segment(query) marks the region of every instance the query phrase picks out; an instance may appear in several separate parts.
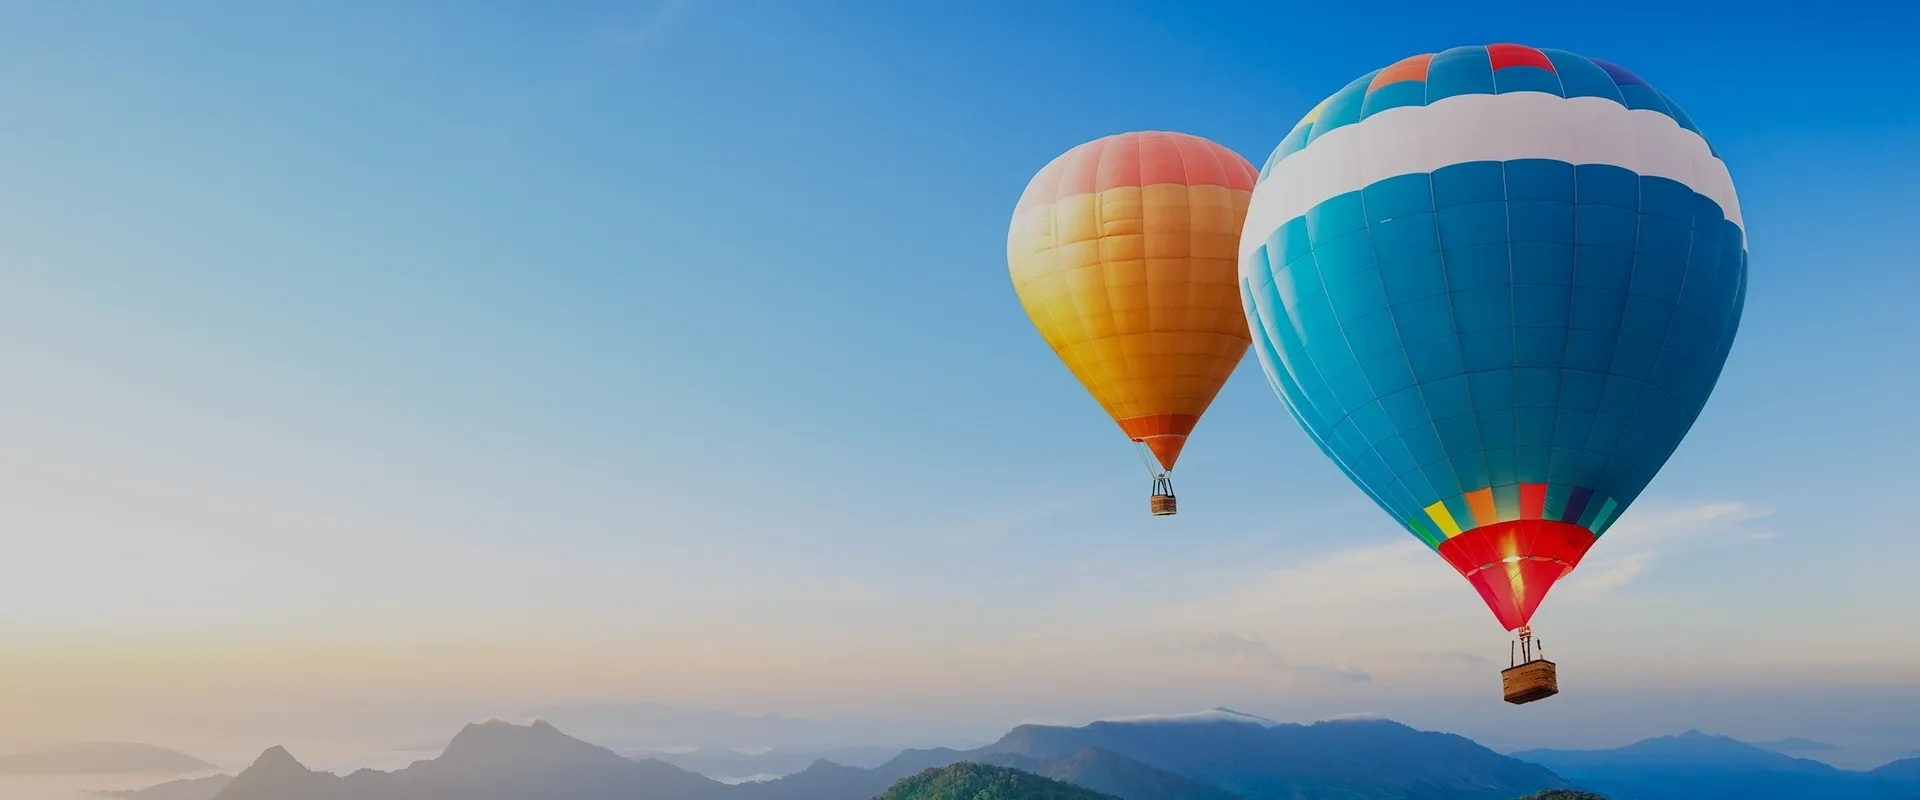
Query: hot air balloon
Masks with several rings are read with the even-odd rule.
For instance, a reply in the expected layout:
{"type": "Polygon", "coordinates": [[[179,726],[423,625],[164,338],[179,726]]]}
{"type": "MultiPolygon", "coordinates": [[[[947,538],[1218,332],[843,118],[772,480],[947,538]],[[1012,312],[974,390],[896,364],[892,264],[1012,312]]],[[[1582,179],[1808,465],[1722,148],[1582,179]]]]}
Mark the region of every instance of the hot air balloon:
{"type": "Polygon", "coordinates": [[[1288,410],[1326,455],[1378,504],[1468,580],[1520,647],[1503,679],[1508,702],[1529,702],[1557,693],[1556,667],[1536,652],[1529,620],[1555,582],[1569,573],[1650,482],[1700,414],[1727,358],[1741,316],[1748,270],[1743,221],[1726,165],[1678,104],[1626,68],[1558,50],[1497,43],[1416,56],[1362,76],[1319,104],[1287,135],[1262,168],[1240,243],[1240,290],[1260,363],[1288,410]]]}
{"type": "Polygon", "coordinates": [[[1137,132],[1109,136],[1075,147],[1046,165],[1029,183],[1013,213],[1007,248],[1010,277],[1021,304],[1049,346],[1137,447],[1154,478],[1149,510],[1155,515],[1174,514],[1177,508],[1169,475],[1195,425],[1243,357],[1251,340],[1236,298],[1237,244],[1257,171],[1234,152],[1202,138],[1179,133],[1137,132]]]}

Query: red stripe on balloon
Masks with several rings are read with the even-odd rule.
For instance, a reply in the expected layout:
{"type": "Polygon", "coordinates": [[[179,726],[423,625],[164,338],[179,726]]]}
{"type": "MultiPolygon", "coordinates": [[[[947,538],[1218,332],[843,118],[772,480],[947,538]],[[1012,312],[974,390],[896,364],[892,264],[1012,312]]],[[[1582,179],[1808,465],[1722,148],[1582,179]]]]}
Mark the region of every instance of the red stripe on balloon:
{"type": "Polygon", "coordinates": [[[1487,46],[1492,69],[1497,70],[1509,67],[1522,66],[1543,68],[1551,72],[1556,71],[1547,56],[1542,52],[1534,48],[1515,44],[1495,44],[1487,46]]]}
{"type": "Polygon", "coordinates": [[[1219,186],[1235,191],[1251,191],[1258,178],[1258,169],[1238,154],[1204,138],[1176,132],[1136,132],[1113,135],[1080,145],[1052,161],[1036,176],[1018,203],[1016,214],[1020,208],[1054,202],[1062,198],[1120,188],[1170,184],[1192,186],[1219,186]]]}
{"type": "Polygon", "coordinates": [[[1540,483],[1521,483],[1519,487],[1519,502],[1521,519],[1530,520],[1537,520],[1543,517],[1545,498],[1548,485],[1540,483]]]}
{"type": "Polygon", "coordinates": [[[1575,568],[1595,541],[1594,534],[1577,525],[1541,519],[1522,519],[1478,527],[1446,540],[1439,548],[1440,555],[1473,584],[1502,625],[1510,630],[1526,625],[1554,583],[1575,568]]]}

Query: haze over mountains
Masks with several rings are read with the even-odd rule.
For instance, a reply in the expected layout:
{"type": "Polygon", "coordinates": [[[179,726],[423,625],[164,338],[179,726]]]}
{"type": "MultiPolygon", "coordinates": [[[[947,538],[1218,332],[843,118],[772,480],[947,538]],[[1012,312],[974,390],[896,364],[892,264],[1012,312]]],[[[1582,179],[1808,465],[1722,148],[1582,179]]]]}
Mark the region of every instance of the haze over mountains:
{"type": "MultiPolygon", "coordinates": [[[[206,775],[205,761],[172,750],[144,745],[44,748],[15,763],[49,765],[48,753],[138,756],[121,761],[80,759],[69,763],[97,771],[121,762],[147,767],[163,762],[185,771],[181,778],[134,791],[91,792],[91,796],[136,800],[512,800],[534,796],[559,800],[871,800],[907,777],[965,762],[1016,770],[1125,800],[1246,800],[1340,798],[1344,800],[1511,800],[1545,790],[1576,789],[1600,792],[1613,800],[1788,800],[1920,800],[1920,758],[1908,758],[1865,770],[1847,770],[1777,751],[1820,752],[1831,745],[1797,738],[1749,743],[1692,730],[1603,750],[1532,749],[1502,755],[1459,735],[1424,731],[1378,718],[1287,724],[1227,709],[1195,713],[1115,718],[1079,726],[1021,724],[982,747],[906,749],[875,747],[738,749],[716,746],[670,753],[624,754],[570,735],[548,721],[514,724],[502,721],[465,725],[436,756],[393,771],[359,769],[345,775],[310,769],[285,748],[272,747],[236,776],[206,775]]],[[[52,800],[55,795],[15,795],[0,785],[3,800],[52,800]]],[[[121,776],[117,786],[140,786],[121,776]]]]}
{"type": "Polygon", "coordinates": [[[511,800],[535,796],[555,800],[868,800],[912,776],[962,762],[1015,769],[1125,800],[1408,800],[1508,800],[1554,789],[1593,790],[1615,800],[1780,800],[1817,797],[1823,800],[1903,800],[1920,797],[1920,759],[1895,762],[1869,772],[1848,771],[1696,731],[1598,751],[1535,750],[1503,756],[1458,735],[1421,731],[1387,720],[1340,720],[1305,725],[1280,723],[1219,708],[1198,714],[1111,720],[1080,726],[1022,725],[977,750],[912,749],[867,769],[822,759],[781,778],[730,785],[656,758],[628,758],[563,733],[549,722],[516,725],[497,720],[465,727],[439,756],[393,772],[362,770],[343,776],[309,770],[284,748],[271,748],[216,795],[208,798],[179,797],[166,800],[511,800]]]}
{"type": "Polygon", "coordinates": [[[93,793],[99,796],[124,800],[208,800],[216,795],[232,781],[232,776],[221,774],[207,777],[180,779],[142,789],[130,790],[98,791],[93,793]]]}
{"type": "Polygon", "coordinates": [[[213,764],[174,750],[147,744],[131,743],[93,742],[61,745],[23,753],[0,755],[0,775],[155,775],[180,774],[213,769],[213,764]]]}
{"type": "Polygon", "coordinates": [[[930,736],[925,724],[889,719],[821,719],[771,715],[756,716],[646,702],[623,702],[549,707],[536,710],[528,716],[548,722],[579,737],[625,753],[672,753],[690,750],[767,749],[791,756],[800,754],[835,755],[862,760],[872,757],[855,752],[881,742],[894,743],[892,750],[881,755],[880,761],[898,752],[899,747],[928,747],[955,742],[954,736],[930,736]]]}
{"type": "Polygon", "coordinates": [[[708,746],[685,752],[641,750],[625,753],[635,758],[654,758],[684,769],[725,782],[775,778],[803,770],[818,760],[825,760],[842,765],[864,768],[877,767],[901,753],[900,747],[859,746],[826,748],[775,748],[751,753],[720,746],[708,746]]]}
{"type": "Polygon", "coordinates": [[[1017,727],[997,742],[977,750],[908,750],[876,768],[862,769],[821,761],[798,773],[768,781],[729,786],[655,759],[628,759],[565,734],[544,721],[524,727],[498,721],[464,728],[441,757],[389,773],[363,770],[344,777],[308,770],[283,749],[272,748],[217,796],[221,800],[497,800],[535,796],[560,800],[596,800],[631,797],[689,800],[859,800],[879,795],[899,780],[932,767],[972,761],[1019,768],[1132,800],[1311,798],[1399,798],[1413,792],[1425,797],[1471,800],[1507,800],[1542,789],[1567,785],[1546,769],[1500,755],[1457,736],[1419,731],[1388,721],[1340,721],[1302,725],[1280,724],[1242,715],[1226,715],[1094,723],[1078,728],[1032,725],[1017,727]]]}
{"type": "Polygon", "coordinates": [[[1115,721],[1075,727],[1023,725],[980,750],[909,750],[871,770],[823,761],[775,781],[729,786],[655,759],[629,760],[605,748],[569,737],[548,723],[468,725],[440,757],[389,773],[363,770],[344,777],[310,770],[280,747],[269,750],[218,794],[219,800],[503,800],[525,796],[579,800],[638,797],[686,800],[855,800],[870,798],[927,767],[969,762],[1017,767],[1132,800],[1307,798],[1399,798],[1410,791],[1436,798],[1503,800],[1566,784],[1546,769],[1508,758],[1453,735],[1417,731],[1390,721],[1329,721],[1312,725],[1284,725],[1256,718],[1198,718],[1115,721]]]}
{"type": "Polygon", "coordinates": [[[1920,758],[1903,759],[1866,772],[1842,770],[1822,762],[1793,757],[1725,737],[1690,730],[1679,735],[1653,738],[1615,749],[1594,751],[1530,750],[1511,754],[1515,757],[1543,765],[1576,784],[1622,800],[1694,800],[1707,797],[1727,797],[1745,800],[1782,800],[1864,798],[1891,800],[1920,799],[1920,758]]]}

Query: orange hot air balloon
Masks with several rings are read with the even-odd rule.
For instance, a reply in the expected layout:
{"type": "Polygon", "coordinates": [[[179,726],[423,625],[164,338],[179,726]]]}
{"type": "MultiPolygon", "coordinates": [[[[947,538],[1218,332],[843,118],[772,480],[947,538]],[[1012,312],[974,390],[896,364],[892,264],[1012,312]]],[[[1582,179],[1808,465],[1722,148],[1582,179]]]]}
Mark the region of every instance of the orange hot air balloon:
{"type": "Polygon", "coordinates": [[[1176,513],[1169,475],[1195,425],[1249,349],[1251,338],[1238,295],[1238,241],[1258,171],[1238,154],[1203,138],[1172,132],[1136,132],[1109,136],[1083,144],[1054,159],[1031,180],[1015,208],[1008,238],[1009,271],[1017,295],[1042,337],[1131,440],[1151,451],[1154,481],[1150,507],[1155,516],[1176,513]]]}

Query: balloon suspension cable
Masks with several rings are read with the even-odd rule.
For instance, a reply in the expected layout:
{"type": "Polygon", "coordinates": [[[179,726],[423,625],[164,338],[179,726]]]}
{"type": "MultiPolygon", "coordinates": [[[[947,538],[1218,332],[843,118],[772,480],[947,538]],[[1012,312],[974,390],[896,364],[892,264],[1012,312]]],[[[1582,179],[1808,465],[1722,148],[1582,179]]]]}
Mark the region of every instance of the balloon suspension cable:
{"type": "Polygon", "coordinates": [[[1538,660],[1544,659],[1544,651],[1540,641],[1534,638],[1530,626],[1523,626],[1516,631],[1516,641],[1510,644],[1510,667],[1538,660]]]}
{"type": "Polygon", "coordinates": [[[1150,448],[1141,440],[1132,440],[1136,451],[1149,475],[1157,480],[1166,477],[1166,473],[1160,470],[1150,448]]]}
{"type": "Polygon", "coordinates": [[[1140,455],[1143,463],[1153,480],[1152,496],[1173,496],[1170,479],[1170,470],[1159,470],[1156,458],[1144,442],[1135,439],[1136,450],[1140,455]]]}
{"type": "Polygon", "coordinates": [[[1170,470],[1160,470],[1156,459],[1144,442],[1135,440],[1136,449],[1140,453],[1143,463],[1152,479],[1152,490],[1150,496],[1150,511],[1155,516],[1169,516],[1177,513],[1177,505],[1171,485],[1170,470]]]}

